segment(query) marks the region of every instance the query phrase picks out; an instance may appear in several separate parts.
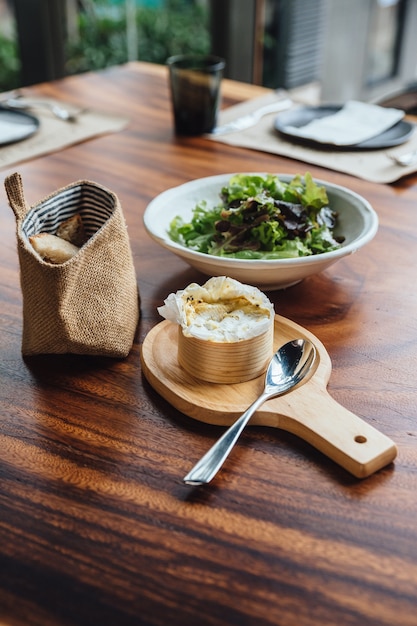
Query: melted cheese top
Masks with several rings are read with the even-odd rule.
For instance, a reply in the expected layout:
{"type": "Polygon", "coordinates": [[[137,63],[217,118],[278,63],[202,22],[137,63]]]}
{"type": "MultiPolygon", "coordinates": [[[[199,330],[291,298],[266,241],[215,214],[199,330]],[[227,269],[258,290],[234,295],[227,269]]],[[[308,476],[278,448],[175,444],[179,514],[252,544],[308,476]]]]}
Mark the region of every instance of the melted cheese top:
{"type": "Polygon", "coordinates": [[[159,313],[167,319],[181,325],[184,336],[191,336],[214,342],[233,342],[257,336],[267,331],[273,322],[274,314],[273,306],[266,296],[257,288],[243,284],[233,279],[225,277],[212,277],[202,287],[193,282],[185,289],[169,295],[163,307],[158,308],[159,313]]]}

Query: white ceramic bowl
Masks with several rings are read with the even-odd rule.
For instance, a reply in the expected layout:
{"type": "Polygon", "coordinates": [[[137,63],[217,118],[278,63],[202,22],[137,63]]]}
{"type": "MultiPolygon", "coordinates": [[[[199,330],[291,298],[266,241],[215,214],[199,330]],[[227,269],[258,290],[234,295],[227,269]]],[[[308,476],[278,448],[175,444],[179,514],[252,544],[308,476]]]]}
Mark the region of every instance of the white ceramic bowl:
{"type": "MultiPolygon", "coordinates": [[[[321,272],[341,258],[353,253],[370,241],[376,234],[378,227],[378,216],[367,200],[349,189],[330,183],[315,179],[316,183],[326,186],[330,207],[338,213],[338,224],[334,234],[344,236],[345,240],[341,248],[314,256],[272,260],[252,260],[217,257],[191,250],[171,240],[167,232],[171,220],[177,215],[188,221],[196,204],[205,199],[209,208],[219,203],[221,188],[226,185],[233,174],[224,174],[194,180],[163,192],[150,202],[144,214],[144,225],[150,236],[158,243],[186,261],[190,265],[208,276],[228,276],[266,291],[288,287],[311,275],[321,272]]],[[[277,174],[282,181],[290,181],[294,175],[277,174]]]]}

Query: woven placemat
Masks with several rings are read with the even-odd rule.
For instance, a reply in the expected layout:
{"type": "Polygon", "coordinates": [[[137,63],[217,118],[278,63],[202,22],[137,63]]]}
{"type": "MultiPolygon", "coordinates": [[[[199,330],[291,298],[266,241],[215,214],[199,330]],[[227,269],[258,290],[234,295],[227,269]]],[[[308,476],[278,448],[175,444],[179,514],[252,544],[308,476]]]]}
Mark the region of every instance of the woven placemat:
{"type": "MultiPolygon", "coordinates": [[[[417,161],[412,165],[406,167],[397,165],[393,162],[389,155],[399,155],[409,151],[417,150],[417,132],[415,131],[409,140],[398,146],[385,149],[348,151],[314,148],[290,142],[281,136],[274,128],[274,120],[277,114],[273,113],[264,117],[254,126],[246,130],[222,135],[207,135],[211,140],[288,157],[298,160],[355,176],[365,180],[381,183],[391,183],[406,175],[417,171],[417,161]]],[[[242,103],[221,111],[218,123],[222,125],[275,100],[282,98],[282,94],[272,93],[265,96],[242,103]]],[[[294,107],[301,105],[295,101],[294,107]]]]}
{"type": "MultiPolygon", "coordinates": [[[[127,118],[93,110],[78,110],[73,106],[64,102],[58,102],[61,106],[76,114],[76,121],[70,122],[56,118],[50,110],[41,107],[28,111],[39,119],[40,125],[36,133],[30,137],[21,141],[5,145],[0,147],[0,168],[7,168],[19,163],[39,156],[58,151],[67,147],[104,134],[117,132],[126,127],[129,121],[127,118]]],[[[42,98],[42,101],[47,101],[47,98],[42,98]]]]}

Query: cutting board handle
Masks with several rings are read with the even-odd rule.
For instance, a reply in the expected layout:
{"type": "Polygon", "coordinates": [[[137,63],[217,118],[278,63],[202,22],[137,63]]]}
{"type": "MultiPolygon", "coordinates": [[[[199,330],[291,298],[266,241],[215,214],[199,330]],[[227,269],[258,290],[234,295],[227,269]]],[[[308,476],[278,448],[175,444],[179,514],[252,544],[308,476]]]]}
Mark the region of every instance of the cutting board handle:
{"type": "MultiPolygon", "coordinates": [[[[358,478],[364,478],[392,462],[397,454],[396,444],[388,437],[334,400],[326,390],[317,389],[314,398],[303,396],[301,388],[293,392],[294,397],[288,396],[288,408],[285,415],[281,414],[274,425],[295,434],[325,454],[358,478]]],[[[265,420],[260,419],[259,423],[265,424],[265,420]]]]}

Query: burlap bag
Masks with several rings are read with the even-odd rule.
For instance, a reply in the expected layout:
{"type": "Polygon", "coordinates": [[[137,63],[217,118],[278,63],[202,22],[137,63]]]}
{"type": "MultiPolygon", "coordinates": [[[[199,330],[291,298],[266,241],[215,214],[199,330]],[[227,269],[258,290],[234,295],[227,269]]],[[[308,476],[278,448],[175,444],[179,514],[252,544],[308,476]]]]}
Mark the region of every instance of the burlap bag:
{"type": "Polygon", "coordinates": [[[24,355],[68,353],[117,357],[125,357],[131,349],[139,316],[139,302],[136,278],[126,227],[119,200],[115,194],[91,181],[79,181],[57,191],[32,207],[26,203],[20,174],[16,173],[5,179],[5,188],[17,222],[17,240],[23,301],[23,324],[22,351],[24,355]],[[55,233],[60,223],[78,212],[81,216],[89,239],[72,259],[60,264],[54,264],[44,261],[32,247],[28,237],[41,232],[55,233]]]}

